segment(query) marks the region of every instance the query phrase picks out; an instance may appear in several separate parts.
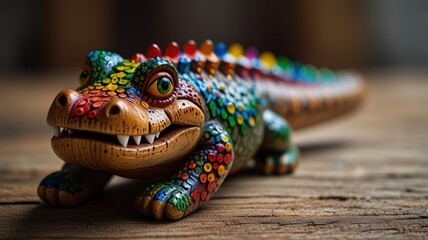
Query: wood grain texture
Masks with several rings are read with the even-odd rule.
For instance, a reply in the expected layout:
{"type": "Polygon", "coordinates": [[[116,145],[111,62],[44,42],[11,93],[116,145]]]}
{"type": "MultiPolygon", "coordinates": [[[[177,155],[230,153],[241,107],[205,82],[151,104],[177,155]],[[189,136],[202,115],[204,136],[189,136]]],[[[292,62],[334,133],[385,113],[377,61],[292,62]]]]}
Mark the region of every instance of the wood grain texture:
{"type": "MultiPolygon", "coordinates": [[[[221,239],[238,238],[297,238],[301,239],[314,238],[368,239],[373,238],[406,239],[426,239],[428,235],[428,115],[426,109],[428,84],[424,73],[406,72],[369,73],[369,97],[359,112],[343,119],[295,133],[294,140],[302,147],[302,158],[295,175],[285,177],[261,176],[250,169],[229,177],[219,191],[209,203],[193,214],[178,222],[158,222],[144,218],[134,207],[134,196],[144,188],[144,182],[115,178],[106,190],[83,205],[73,208],[56,208],[41,204],[36,195],[37,184],[49,172],[59,169],[61,163],[51,150],[49,128],[45,126],[45,115],[51,100],[63,85],[54,75],[35,76],[41,81],[33,81],[24,87],[21,80],[31,76],[15,77],[13,89],[21,88],[21,92],[10,92],[3,88],[0,95],[8,99],[15,99],[14,106],[6,115],[2,105],[0,151],[0,238],[56,238],[66,239],[99,238],[117,239],[132,238],[165,238],[169,237],[221,239]],[[37,88],[41,98],[31,101],[31,109],[23,111],[30,106],[25,97],[31,93],[37,88]]],[[[62,74],[62,78],[74,75],[62,74]]]]}

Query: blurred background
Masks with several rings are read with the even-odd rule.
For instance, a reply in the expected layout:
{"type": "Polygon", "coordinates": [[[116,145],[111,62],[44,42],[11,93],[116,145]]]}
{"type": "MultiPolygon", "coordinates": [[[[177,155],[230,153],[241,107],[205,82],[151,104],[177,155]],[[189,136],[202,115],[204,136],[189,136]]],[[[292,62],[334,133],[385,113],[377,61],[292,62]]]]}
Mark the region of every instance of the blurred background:
{"type": "Polygon", "coordinates": [[[302,0],[286,1],[228,0],[206,1],[195,0],[173,1],[158,1],[68,0],[64,1],[46,0],[37,1],[27,0],[4,0],[0,9],[0,73],[44,72],[55,70],[80,68],[88,52],[95,49],[106,49],[117,52],[126,58],[136,52],[145,52],[148,44],[157,43],[161,48],[171,41],[176,41],[181,45],[190,38],[200,42],[207,38],[228,43],[239,42],[246,46],[255,46],[261,50],[269,50],[279,55],[285,55],[294,60],[335,69],[342,68],[368,69],[389,67],[428,67],[428,1],[420,0],[375,0],[371,1],[351,0],[302,0]]]}
{"type": "Polygon", "coordinates": [[[220,0],[212,1],[190,0],[173,1],[101,0],[2,0],[0,11],[0,84],[0,97],[3,103],[0,107],[0,138],[10,142],[11,136],[21,141],[20,137],[30,137],[47,136],[40,144],[49,148],[50,131],[45,119],[52,100],[60,90],[67,88],[75,89],[78,85],[77,79],[87,54],[92,50],[101,49],[117,52],[126,58],[137,52],[145,53],[149,44],[156,43],[163,49],[172,40],[182,45],[191,38],[199,43],[208,38],[215,42],[222,41],[228,44],[238,42],[246,46],[256,46],[260,51],[269,50],[278,55],[284,55],[293,60],[334,69],[352,68],[362,71],[369,82],[380,79],[390,80],[392,75],[401,80],[410,76],[401,77],[393,71],[407,71],[418,74],[423,73],[421,78],[426,79],[425,75],[428,64],[428,0],[296,0],[290,1],[258,0],[220,0]],[[378,78],[366,73],[383,72],[378,78]]]}

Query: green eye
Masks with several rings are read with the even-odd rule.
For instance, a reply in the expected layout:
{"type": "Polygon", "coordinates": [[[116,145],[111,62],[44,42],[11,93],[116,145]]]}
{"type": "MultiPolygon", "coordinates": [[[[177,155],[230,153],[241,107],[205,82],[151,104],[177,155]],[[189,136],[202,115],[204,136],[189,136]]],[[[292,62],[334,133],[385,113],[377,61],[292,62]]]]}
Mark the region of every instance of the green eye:
{"type": "Polygon", "coordinates": [[[157,87],[158,91],[162,94],[168,94],[172,87],[172,85],[170,81],[167,77],[162,77],[162,78],[157,80],[157,87]]]}
{"type": "Polygon", "coordinates": [[[173,84],[171,80],[167,76],[163,76],[156,79],[156,80],[151,83],[147,90],[148,93],[152,96],[159,99],[165,99],[169,97],[170,97],[173,92],[173,84]]]}

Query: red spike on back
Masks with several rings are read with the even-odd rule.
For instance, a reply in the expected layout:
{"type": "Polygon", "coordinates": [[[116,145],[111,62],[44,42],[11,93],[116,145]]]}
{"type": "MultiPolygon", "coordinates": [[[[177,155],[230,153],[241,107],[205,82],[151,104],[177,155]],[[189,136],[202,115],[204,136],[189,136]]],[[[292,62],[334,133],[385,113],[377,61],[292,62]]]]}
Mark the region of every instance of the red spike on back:
{"type": "Polygon", "coordinates": [[[213,54],[214,46],[213,42],[210,40],[208,39],[203,42],[202,43],[199,48],[199,51],[203,54],[208,57],[212,55],[213,54]]]}
{"type": "Polygon", "coordinates": [[[196,55],[197,48],[196,44],[193,40],[189,40],[184,46],[184,54],[189,57],[194,57],[195,53],[196,55]]]}
{"type": "Polygon", "coordinates": [[[141,62],[141,63],[145,61],[146,59],[144,55],[140,53],[138,53],[134,54],[131,58],[131,61],[137,62],[141,62]]]}
{"type": "Polygon", "coordinates": [[[162,57],[162,54],[160,49],[156,44],[152,44],[148,49],[146,55],[148,59],[150,59],[158,57],[162,57]]]}
{"type": "Polygon", "coordinates": [[[180,55],[180,50],[178,44],[175,42],[171,42],[167,47],[165,52],[165,56],[170,58],[171,59],[175,59],[179,57],[180,55]]]}

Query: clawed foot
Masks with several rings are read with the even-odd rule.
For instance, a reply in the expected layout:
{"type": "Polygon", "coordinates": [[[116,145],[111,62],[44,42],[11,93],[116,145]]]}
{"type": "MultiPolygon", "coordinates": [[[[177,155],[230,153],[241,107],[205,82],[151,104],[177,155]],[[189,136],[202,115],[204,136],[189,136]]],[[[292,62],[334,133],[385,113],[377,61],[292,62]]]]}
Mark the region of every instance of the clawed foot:
{"type": "Polygon", "coordinates": [[[267,175],[276,174],[282,175],[283,174],[288,174],[293,172],[297,166],[298,159],[299,155],[299,150],[295,147],[290,147],[287,151],[281,154],[267,154],[259,157],[256,162],[256,167],[263,173],[267,175]]]}
{"type": "Polygon", "coordinates": [[[74,206],[78,204],[87,198],[89,194],[88,190],[87,185],[83,179],[80,175],[68,172],[54,172],[43,179],[39,185],[37,191],[38,196],[45,202],[51,205],[56,205],[69,207],[74,206]]]}
{"type": "Polygon", "coordinates": [[[135,202],[138,209],[140,211],[146,216],[152,216],[158,220],[165,219],[176,220],[180,219],[185,216],[188,211],[190,207],[190,195],[181,187],[172,183],[160,183],[152,185],[148,187],[140,194],[136,197],[135,202]]]}

